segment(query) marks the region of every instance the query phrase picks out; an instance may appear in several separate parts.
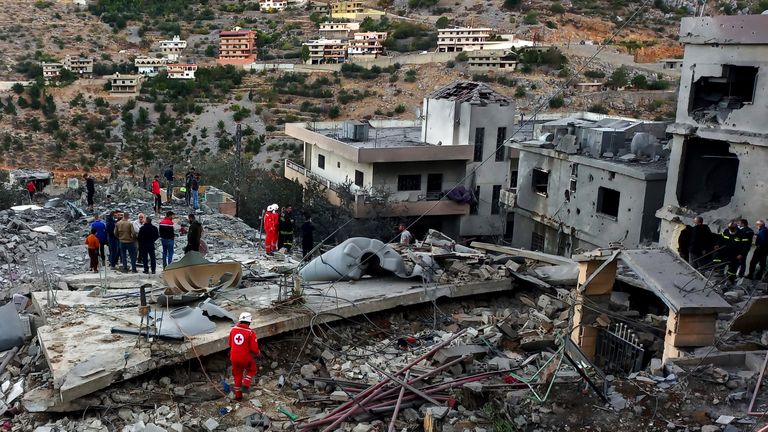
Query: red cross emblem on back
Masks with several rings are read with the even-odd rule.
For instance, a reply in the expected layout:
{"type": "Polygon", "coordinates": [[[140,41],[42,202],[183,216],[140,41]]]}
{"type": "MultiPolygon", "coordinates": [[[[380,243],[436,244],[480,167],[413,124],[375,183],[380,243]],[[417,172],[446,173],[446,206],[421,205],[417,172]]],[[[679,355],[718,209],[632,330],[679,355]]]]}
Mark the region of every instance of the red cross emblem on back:
{"type": "Polygon", "coordinates": [[[237,345],[242,345],[245,341],[245,339],[243,335],[239,333],[234,336],[234,343],[237,345]]]}

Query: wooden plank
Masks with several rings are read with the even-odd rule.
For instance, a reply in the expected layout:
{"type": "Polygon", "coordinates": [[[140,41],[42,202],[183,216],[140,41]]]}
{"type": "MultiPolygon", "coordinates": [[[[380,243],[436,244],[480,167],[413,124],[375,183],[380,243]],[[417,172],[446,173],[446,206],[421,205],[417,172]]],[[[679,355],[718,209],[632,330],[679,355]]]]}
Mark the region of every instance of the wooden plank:
{"type": "Polygon", "coordinates": [[[539,252],[510,247],[475,241],[470,244],[470,247],[483,250],[521,257],[547,263],[554,265],[574,265],[577,263],[569,258],[539,252]]]}

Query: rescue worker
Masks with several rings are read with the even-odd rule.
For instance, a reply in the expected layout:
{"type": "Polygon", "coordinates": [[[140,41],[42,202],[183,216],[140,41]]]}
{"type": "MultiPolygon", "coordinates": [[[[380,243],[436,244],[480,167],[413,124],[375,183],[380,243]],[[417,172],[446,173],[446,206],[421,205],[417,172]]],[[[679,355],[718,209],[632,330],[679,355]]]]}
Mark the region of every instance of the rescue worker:
{"type": "Polygon", "coordinates": [[[734,282],[736,278],[739,260],[742,259],[741,250],[741,242],[739,239],[739,232],[735,221],[731,221],[728,226],[721,234],[719,238],[715,257],[712,263],[719,264],[727,264],[725,274],[730,282],[734,282]]]}
{"type": "Polygon", "coordinates": [[[739,232],[740,254],[743,257],[739,259],[738,269],[737,273],[739,277],[744,277],[747,267],[747,258],[751,249],[754,237],[754,231],[750,228],[746,219],[740,219],[738,228],[739,232]]]}
{"type": "Polygon", "coordinates": [[[279,217],[277,213],[279,207],[277,204],[268,205],[264,218],[265,248],[267,254],[271,254],[277,250],[278,241],[279,217]]]}
{"type": "Polygon", "coordinates": [[[750,261],[748,279],[761,280],[766,270],[766,258],[768,258],[768,231],[763,220],[758,220],[756,223],[757,233],[755,237],[755,244],[756,248],[750,261]],[[756,270],[759,264],[759,272],[756,270]]]}
{"type": "Polygon", "coordinates": [[[687,251],[687,255],[688,261],[694,268],[698,269],[707,264],[709,260],[708,255],[712,248],[712,234],[709,228],[705,223],[701,216],[696,216],[693,220],[693,225],[690,231],[690,236],[689,247],[687,251]]]}
{"type": "Polygon", "coordinates": [[[30,203],[34,200],[34,195],[37,191],[35,184],[31,179],[27,184],[26,188],[29,194],[30,199],[30,203]]]}
{"type": "Polygon", "coordinates": [[[153,179],[151,188],[154,200],[154,204],[153,207],[155,214],[161,214],[162,207],[161,194],[161,187],[159,179],[159,176],[155,175],[153,179]]]}
{"type": "Polygon", "coordinates": [[[229,338],[230,356],[234,381],[235,400],[241,400],[243,395],[242,390],[249,391],[257,371],[257,364],[250,353],[260,356],[257,336],[254,330],[250,329],[252,318],[251,314],[247,312],[242,312],[239,317],[239,323],[230,330],[229,338]],[[243,381],[243,374],[245,371],[245,381],[243,381]]]}
{"type": "Polygon", "coordinates": [[[279,226],[278,249],[285,249],[287,253],[290,253],[293,245],[295,226],[295,219],[292,213],[292,207],[290,204],[283,207],[279,220],[279,226]]]}

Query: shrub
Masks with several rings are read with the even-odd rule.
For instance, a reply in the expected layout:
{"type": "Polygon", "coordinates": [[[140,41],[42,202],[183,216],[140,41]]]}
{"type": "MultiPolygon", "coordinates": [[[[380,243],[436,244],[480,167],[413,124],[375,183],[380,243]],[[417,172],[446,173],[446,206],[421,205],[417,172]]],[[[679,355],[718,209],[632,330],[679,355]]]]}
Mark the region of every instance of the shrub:
{"type": "Polygon", "coordinates": [[[535,25],[539,23],[539,18],[538,20],[539,15],[536,11],[530,10],[526,15],[523,20],[524,23],[530,25],[535,25]]]}
{"type": "Polygon", "coordinates": [[[550,12],[557,14],[562,14],[566,11],[562,4],[558,3],[554,3],[549,7],[550,12]]]}
{"type": "Polygon", "coordinates": [[[605,73],[601,71],[597,70],[588,70],[584,72],[584,76],[588,78],[596,79],[600,79],[605,77],[605,73]]]}
{"type": "Polygon", "coordinates": [[[514,96],[518,98],[523,97],[526,95],[526,90],[524,86],[518,86],[515,91],[514,96]]]}
{"type": "Polygon", "coordinates": [[[643,75],[641,74],[637,74],[632,78],[631,83],[634,88],[639,89],[643,89],[647,88],[648,84],[647,78],[643,75]]]}
{"type": "Polygon", "coordinates": [[[450,21],[447,17],[443,16],[439,17],[441,18],[438,18],[435,25],[437,29],[443,29],[448,27],[450,23],[450,21]]]}
{"type": "Polygon", "coordinates": [[[589,112],[601,114],[608,114],[609,112],[607,108],[601,104],[592,104],[588,109],[589,112]]]}
{"type": "Polygon", "coordinates": [[[464,62],[468,61],[468,57],[467,53],[462,51],[455,57],[455,61],[458,62],[464,62]]]}
{"type": "Polygon", "coordinates": [[[400,114],[404,113],[406,111],[406,107],[402,104],[398,104],[395,108],[394,111],[395,113],[400,114]]]}
{"type": "Polygon", "coordinates": [[[454,68],[455,66],[455,61],[451,60],[450,60],[446,62],[446,67],[449,68],[454,68]]]}
{"type": "Polygon", "coordinates": [[[560,108],[564,106],[564,100],[561,96],[558,96],[551,98],[548,103],[550,108],[557,109],[555,108],[560,108]]]}

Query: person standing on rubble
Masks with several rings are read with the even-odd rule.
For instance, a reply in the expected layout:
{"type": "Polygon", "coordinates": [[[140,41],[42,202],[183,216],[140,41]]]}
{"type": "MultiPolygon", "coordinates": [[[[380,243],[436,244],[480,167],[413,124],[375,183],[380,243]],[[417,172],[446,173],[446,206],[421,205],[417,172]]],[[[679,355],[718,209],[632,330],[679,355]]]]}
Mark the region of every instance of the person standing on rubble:
{"type": "Polygon", "coordinates": [[[413,238],[412,234],[408,231],[406,226],[404,223],[400,223],[398,229],[400,234],[400,238],[399,243],[402,245],[410,245],[413,239],[413,238]]]}
{"type": "Polygon", "coordinates": [[[301,225],[302,241],[302,248],[303,258],[307,258],[314,247],[314,242],[313,235],[315,227],[312,221],[311,215],[309,213],[305,213],[305,222],[301,225]]]}
{"type": "Polygon", "coordinates": [[[742,257],[740,253],[741,243],[738,238],[739,232],[735,221],[731,221],[728,226],[721,234],[719,238],[715,258],[712,262],[721,265],[726,264],[725,274],[729,282],[734,282],[737,275],[738,264],[742,257]]]}
{"type": "Polygon", "coordinates": [[[139,251],[142,258],[144,269],[143,273],[148,275],[150,268],[152,274],[156,274],[156,259],[155,248],[156,242],[159,237],[158,228],[153,225],[150,217],[146,217],[145,222],[140,229],[137,236],[139,244],[139,251]]]}
{"type": "Polygon", "coordinates": [[[117,223],[114,232],[120,243],[121,257],[123,271],[128,273],[127,260],[130,256],[131,266],[131,270],[133,273],[137,273],[136,264],[136,246],[135,242],[136,238],[136,232],[128,214],[124,212],[123,219],[117,223]]]}
{"type": "Polygon", "coordinates": [[[739,234],[738,238],[740,245],[740,255],[743,257],[739,259],[738,277],[744,277],[747,267],[747,258],[751,250],[755,234],[753,230],[749,227],[748,220],[742,218],[739,222],[739,234]]]}
{"type": "Polygon", "coordinates": [[[164,177],[166,181],[166,202],[170,204],[172,202],[173,190],[174,173],[173,168],[173,164],[169,164],[164,173],[164,177]]]}
{"type": "Polygon", "coordinates": [[[283,249],[285,247],[286,253],[290,253],[293,245],[295,230],[295,218],[292,213],[292,205],[289,204],[283,207],[279,220],[279,226],[278,249],[283,249]]]}
{"type": "Polygon", "coordinates": [[[688,261],[694,268],[699,269],[709,261],[706,256],[712,250],[712,233],[709,227],[705,224],[701,216],[696,216],[693,220],[693,225],[690,230],[690,237],[688,253],[688,261]]]}
{"type": "Polygon", "coordinates": [[[188,219],[190,224],[187,235],[187,245],[184,249],[184,252],[194,251],[199,252],[200,250],[200,243],[202,235],[202,225],[196,219],[195,214],[189,214],[188,219]]]}
{"type": "Polygon", "coordinates": [[[268,206],[263,221],[265,236],[265,250],[268,255],[270,255],[277,250],[279,217],[277,211],[279,208],[278,204],[273,204],[268,206]]]}
{"type": "Polygon", "coordinates": [[[173,221],[174,212],[168,211],[165,218],[159,222],[159,232],[162,248],[162,265],[163,269],[173,261],[176,225],[173,221]]]}
{"type": "Polygon", "coordinates": [[[105,265],[106,258],[105,251],[105,246],[108,240],[107,237],[107,228],[105,224],[101,220],[99,214],[95,214],[93,220],[90,224],[90,228],[96,230],[96,235],[100,243],[99,252],[102,261],[102,265],[105,265]]]}
{"type": "Polygon", "coordinates": [[[99,259],[98,252],[100,247],[100,243],[97,237],[95,228],[91,228],[90,233],[86,238],[85,243],[87,247],[90,261],[90,266],[89,271],[98,272],[98,263],[99,259]]]}
{"type": "Polygon", "coordinates": [[[761,281],[766,269],[766,263],[768,256],[768,231],[763,220],[758,220],[756,223],[757,232],[755,236],[755,245],[756,247],[749,265],[749,273],[747,277],[750,279],[761,281]],[[756,270],[758,264],[760,269],[758,273],[756,270]]]}
{"type": "Polygon", "coordinates": [[[250,327],[252,320],[251,314],[247,312],[242,312],[239,317],[238,324],[231,329],[229,336],[230,358],[232,365],[232,370],[234,381],[234,386],[235,400],[241,400],[243,396],[243,390],[248,391],[258,370],[256,363],[251,354],[261,356],[256,333],[250,327]],[[243,374],[245,371],[245,381],[243,381],[243,374]]]}
{"type": "Polygon", "coordinates": [[[34,194],[37,192],[36,187],[34,181],[30,180],[27,184],[26,187],[29,194],[30,200],[31,204],[34,198],[34,194]]]}
{"type": "Polygon", "coordinates": [[[199,209],[199,197],[200,175],[196,173],[192,178],[191,185],[192,203],[192,207],[195,211],[199,209]]]}
{"type": "Polygon", "coordinates": [[[184,184],[185,192],[185,201],[187,207],[191,206],[191,192],[192,180],[194,176],[194,168],[190,168],[192,169],[185,174],[185,186],[184,184]]]}
{"type": "Polygon", "coordinates": [[[92,176],[91,176],[86,173],[84,175],[85,183],[86,181],[87,203],[88,209],[92,211],[94,204],[95,186],[95,182],[92,176]]]}
{"type": "Polygon", "coordinates": [[[137,252],[137,262],[139,264],[143,264],[143,260],[141,255],[138,251],[140,250],[137,235],[141,228],[144,224],[146,215],[143,213],[139,213],[136,221],[135,219],[132,223],[134,231],[134,245],[137,252]]]}
{"type": "Polygon", "coordinates": [[[152,187],[151,187],[154,200],[153,208],[156,215],[161,214],[162,205],[161,194],[161,188],[159,178],[156,174],[152,182],[152,187]]]}
{"type": "Polygon", "coordinates": [[[115,234],[115,227],[116,223],[115,218],[119,211],[111,211],[108,216],[105,227],[107,237],[109,252],[109,265],[111,269],[114,269],[119,258],[120,254],[119,241],[115,234]]]}

